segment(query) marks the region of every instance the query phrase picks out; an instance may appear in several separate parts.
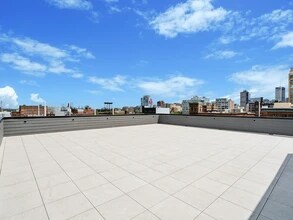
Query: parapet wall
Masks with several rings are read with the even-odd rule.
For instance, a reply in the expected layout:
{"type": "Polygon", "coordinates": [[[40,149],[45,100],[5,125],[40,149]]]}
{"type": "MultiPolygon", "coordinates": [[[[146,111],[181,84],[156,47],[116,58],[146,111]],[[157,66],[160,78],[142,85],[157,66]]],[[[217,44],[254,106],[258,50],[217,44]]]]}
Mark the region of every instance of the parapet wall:
{"type": "Polygon", "coordinates": [[[4,131],[3,126],[3,120],[0,119],[0,148],[1,146],[1,145],[4,134],[2,133],[4,133],[3,129],[4,131]]]}
{"type": "Polygon", "coordinates": [[[198,127],[228,130],[239,131],[245,131],[250,132],[263,133],[293,136],[293,118],[266,118],[244,117],[223,117],[219,116],[215,117],[209,116],[195,116],[173,115],[160,115],[159,119],[159,123],[177,125],[198,127]]]}
{"type": "Polygon", "coordinates": [[[37,118],[6,118],[3,120],[4,124],[4,136],[11,136],[28,134],[43,133],[65,131],[91,129],[103,128],[125,126],[138,125],[149,124],[153,124],[158,123],[159,115],[128,115],[126,116],[108,116],[86,117],[59,117],[37,118]]]}
{"type": "Polygon", "coordinates": [[[174,115],[129,115],[125,116],[108,116],[86,117],[59,117],[37,118],[6,118],[0,121],[0,143],[1,143],[3,136],[10,136],[30,134],[54,132],[77,130],[103,128],[125,126],[151,124],[157,124],[155,123],[197,127],[238,131],[242,131],[273,134],[293,136],[293,119],[273,118],[262,118],[230,117],[195,116],[174,115]]]}

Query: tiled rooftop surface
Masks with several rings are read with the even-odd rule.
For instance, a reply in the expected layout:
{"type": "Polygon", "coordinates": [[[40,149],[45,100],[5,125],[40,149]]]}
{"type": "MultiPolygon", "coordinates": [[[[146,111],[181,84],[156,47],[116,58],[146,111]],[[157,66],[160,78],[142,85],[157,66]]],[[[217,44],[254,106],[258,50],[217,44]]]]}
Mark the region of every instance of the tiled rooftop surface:
{"type": "Polygon", "coordinates": [[[0,178],[0,219],[26,219],[30,220],[55,219],[63,219],[152,220],[158,219],[171,220],[206,220],[223,219],[227,220],[256,219],[266,220],[273,219],[293,219],[293,159],[291,155],[293,151],[293,138],[289,137],[176,126],[155,124],[149,125],[78,131],[10,137],[5,137],[0,148],[1,173],[0,178]]]}

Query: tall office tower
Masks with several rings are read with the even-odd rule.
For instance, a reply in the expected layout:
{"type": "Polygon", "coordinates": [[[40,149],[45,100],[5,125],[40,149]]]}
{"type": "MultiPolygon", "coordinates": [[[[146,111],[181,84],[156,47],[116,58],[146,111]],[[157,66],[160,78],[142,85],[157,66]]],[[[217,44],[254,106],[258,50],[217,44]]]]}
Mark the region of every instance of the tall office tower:
{"type": "Polygon", "coordinates": [[[281,87],[276,87],[275,90],[275,100],[279,102],[285,102],[285,87],[283,87],[279,86],[281,87]]]}
{"type": "Polygon", "coordinates": [[[249,92],[245,90],[241,92],[240,93],[240,107],[246,107],[247,103],[248,105],[249,99],[249,92]]]}
{"type": "Polygon", "coordinates": [[[293,66],[290,70],[288,80],[289,83],[288,88],[288,95],[289,101],[292,105],[293,103],[293,66]]]}
{"type": "Polygon", "coordinates": [[[151,107],[153,103],[152,104],[152,100],[149,95],[146,95],[142,97],[141,100],[141,106],[144,107],[151,107]]]}

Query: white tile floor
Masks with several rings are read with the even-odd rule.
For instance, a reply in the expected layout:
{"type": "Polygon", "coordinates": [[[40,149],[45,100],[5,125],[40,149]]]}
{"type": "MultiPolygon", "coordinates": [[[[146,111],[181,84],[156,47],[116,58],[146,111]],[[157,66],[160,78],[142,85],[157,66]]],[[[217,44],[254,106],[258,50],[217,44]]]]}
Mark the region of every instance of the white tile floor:
{"type": "Polygon", "coordinates": [[[9,137],[5,137],[0,148],[1,173],[0,178],[0,219],[25,219],[32,220],[53,219],[63,219],[150,220],[154,219],[173,220],[203,220],[279,219],[293,219],[293,158],[290,159],[293,152],[293,138],[289,137],[176,126],[155,124],[149,125],[55,133],[9,137]],[[282,165],[282,172],[278,172],[282,165]]]}

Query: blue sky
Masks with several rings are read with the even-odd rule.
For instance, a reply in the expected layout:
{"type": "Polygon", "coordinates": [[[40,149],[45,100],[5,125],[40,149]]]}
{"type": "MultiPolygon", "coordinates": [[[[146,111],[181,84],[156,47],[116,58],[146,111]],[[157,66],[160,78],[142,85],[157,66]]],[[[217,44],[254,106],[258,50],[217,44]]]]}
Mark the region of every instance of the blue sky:
{"type": "Polygon", "coordinates": [[[115,106],[119,107],[140,104],[140,97],[146,94],[151,95],[154,101],[162,99],[167,102],[180,102],[195,95],[206,96],[211,98],[226,97],[239,101],[239,92],[244,89],[250,90],[252,97],[263,96],[267,98],[274,98],[274,87],[281,85],[287,87],[287,77],[290,67],[293,63],[293,1],[283,0],[274,1],[260,0],[180,0],[159,1],[152,0],[1,0],[0,5],[0,99],[4,107],[15,107],[19,104],[34,104],[45,101],[52,106],[58,106],[70,102],[77,106],[102,107],[104,101],[113,101],[115,106]]]}

